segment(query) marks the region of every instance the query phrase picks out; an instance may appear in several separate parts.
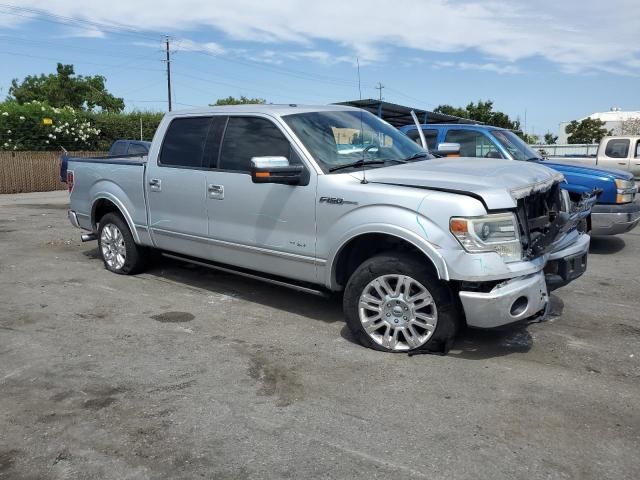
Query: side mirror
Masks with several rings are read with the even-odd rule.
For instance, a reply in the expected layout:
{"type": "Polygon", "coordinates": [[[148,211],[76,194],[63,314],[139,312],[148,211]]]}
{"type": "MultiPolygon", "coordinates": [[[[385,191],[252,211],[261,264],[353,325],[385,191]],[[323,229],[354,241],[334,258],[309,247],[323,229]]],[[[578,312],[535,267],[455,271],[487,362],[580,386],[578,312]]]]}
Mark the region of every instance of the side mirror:
{"type": "Polygon", "coordinates": [[[440,156],[450,156],[452,157],[460,155],[460,151],[461,147],[459,143],[440,143],[437,147],[437,149],[434,153],[440,156]]]}
{"type": "Polygon", "coordinates": [[[301,183],[304,170],[303,165],[290,165],[289,161],[286,157],[280,156],[266,156],[264,157],[253,157],[251,160],[251,175],[253,183],[273,183],[289,185],[297,185],[301,183]]]}

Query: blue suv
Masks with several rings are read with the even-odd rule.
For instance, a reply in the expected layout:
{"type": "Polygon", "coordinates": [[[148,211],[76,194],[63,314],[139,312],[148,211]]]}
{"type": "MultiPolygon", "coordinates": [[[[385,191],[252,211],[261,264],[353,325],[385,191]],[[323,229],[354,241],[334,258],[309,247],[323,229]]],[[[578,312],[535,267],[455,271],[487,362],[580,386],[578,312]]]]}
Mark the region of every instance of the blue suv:
{"type": "MultiPolygon", "coordinates": [[[[438,154],[439,146],[444,143],[455,143],[460,145],[460,152],[454,156],[469,157],[501,158],[513,160],[537,162],[562,173],[568,182],[562,186],[571,194],[572,199],[576,200],[584,193],[599,189],[598,203],[593,207],[591,216],[585,228],[593,235],[614,235],[631,231],[640,221],[640,203],[635,201],[637,190],[632,173],[617,170],[571,165],[547,161],[513,132],[506,129],[484,125],[470,124],[423,124],[421,127],[430,152],[440,156],[451,156],[451,153],[438,154]]],[[[407,125],[399,129],[414,140],[420,142],[417,125],[407,125]]]]}

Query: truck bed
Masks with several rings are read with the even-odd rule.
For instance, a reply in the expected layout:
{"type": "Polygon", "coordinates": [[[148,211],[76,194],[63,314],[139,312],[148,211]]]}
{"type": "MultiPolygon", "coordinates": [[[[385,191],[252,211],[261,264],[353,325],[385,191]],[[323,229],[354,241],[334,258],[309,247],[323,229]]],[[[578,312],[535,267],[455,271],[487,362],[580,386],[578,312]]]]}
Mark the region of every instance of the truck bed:
{"type": "Polygon", "coordinates": [[[74,206],[80,226],[87,230],[93,230],[91,204],[96,199],[103,199],[108,200],[121,207],[123,211],[129,212],[128,222],[135,237],[140,226],[146,230],[147,218],[145,194],[146,190],[144,182],[147,157],[135,156],[109,157],[93,157],[89,158],[69,157],[68,162],[68,171],[73,172],[73,187],[71,193],[71,202],[74,206]]]}

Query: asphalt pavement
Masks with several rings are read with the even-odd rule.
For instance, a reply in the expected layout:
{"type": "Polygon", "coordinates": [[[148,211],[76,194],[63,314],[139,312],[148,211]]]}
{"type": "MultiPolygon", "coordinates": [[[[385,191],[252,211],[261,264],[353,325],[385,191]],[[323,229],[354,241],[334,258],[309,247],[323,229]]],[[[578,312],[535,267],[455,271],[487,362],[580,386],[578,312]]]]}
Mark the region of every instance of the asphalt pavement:
{"type": "Polygon", "coordinates": [[[553,316],[543,323],[493,332],[466,331],[447,356],[383,354],[355,345],[343,323],[340,303],[166,259],[156,262],[148,272],[127,278],[107,272],[97,256],[96,242],[84,243],[66,218],[67,192],[0,195],[0,479],[194,479],[343,479],[397,478],[452,479],[638,479],[640,468],[640,229],[614,238],[593,238],[588,271],[582,278],[553,294],[553,316]]]}

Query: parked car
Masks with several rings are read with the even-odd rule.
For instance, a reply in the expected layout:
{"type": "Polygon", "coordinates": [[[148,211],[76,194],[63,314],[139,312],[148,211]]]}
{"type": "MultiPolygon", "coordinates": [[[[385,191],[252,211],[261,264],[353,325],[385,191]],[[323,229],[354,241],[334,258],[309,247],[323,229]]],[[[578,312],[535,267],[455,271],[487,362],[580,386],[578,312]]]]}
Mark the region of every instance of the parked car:
{"type": "MultiPolygon", "coordinates": [[[[147,155],[151,144],[151,142],[136,140],[117,140],[112,144],[108,153],[108,157],[121,156],[127,156],[129,155],[134,156],[147,155]]],[[[66,184],[66,173],[69,154],[65,149],[59,158],[60,181],[66,184]]]]}
{"type": "MultiPolygon", "coordinates": [[[[640,221],[640,204],[636,200],[637,188],[631,173],[618,170],[564,164],[546,160],[537,152],[532,149],[514,133],[509,130],[485,125],[437,124],[426,124],[421,126],[430,150],[438,153],[440,146],[449,143],[460,144],[459,151],[441,153],[445,155],[458,155],[468,157],[500,158],[538,163],[562,173],[568,182],[561,187],[569,192],[573,201],[577,201],[583,193],[599,190],[598,200],[584,226],[593,235],[614,235],[628,232],[637,226],[640,221]]],[[[408,125],[400,129],[415,141],[420,141],[416,125],[408,125]]]]}
{"type": "Polygon", "coordinates": [[[613,168],[630,172],[636,178],[640,179],[640,136],[609,136],[602,139],[598,147],[598,150],[595,156],[571,156],[549,157],[551,159],[558,162],[590,166],[595,166],[607,168],[613,168]]]}
{"type": "Polygon", "coordinates": [[[550,292],[584,274],[590,237],[575,228],[589,211],[591,198],[572,210],[567,194],[561,189],[562,175],[535,163],[517,164],[503,160],[435,159],[399,131],[366,111],[344,106],[246,105],[167,113],[158,127],[147,157],[69,158],[70,222],[85,231],[83,241],[98,239],[98,251],[107,269],[121,275],[142,271],[151,249],[162,251],[166,256],[261,279],[311,293],[343,292],[343,307],[348,326],[362,344],[383,351],[446,349],[461,324],[489,328],[545,316],[550,292]],[[338,151],[337,136],[358,131],[373,142],[353,153],[338,151]]]}
{"type": "Polygon", "coordinates": [[[108,153],[109,156],[143,155],[147,155],[152,142],[137,140],[122,140],[117,140],[112,144],[108,153]]]}

